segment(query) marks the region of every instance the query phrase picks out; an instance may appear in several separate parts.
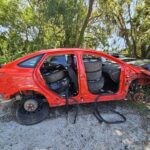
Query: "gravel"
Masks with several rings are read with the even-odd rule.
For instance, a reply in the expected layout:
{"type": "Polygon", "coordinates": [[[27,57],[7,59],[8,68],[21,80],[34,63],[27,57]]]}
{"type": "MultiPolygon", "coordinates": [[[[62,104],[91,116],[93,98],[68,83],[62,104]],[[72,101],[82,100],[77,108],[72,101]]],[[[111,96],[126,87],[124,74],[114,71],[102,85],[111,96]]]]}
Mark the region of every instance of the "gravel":
{"type": "MultiPolygon", "coordinates": [[[[53,108],[51,111],[50,117],[46,120],[38,124],[30,126],[24,126],[19,124],[15,122],[13,117],[8,115],[0,119],[0,150],[150,150],[150,120],[146,120],[147,122],[143,125],[143,117],[134,110],[124,107],[118,106],[114,108],[119,111],[125,115],[127,119],[126,123],[110,125],[103,123],[100,124],[92,114],[92,105],[82,105],[79,109],[79,114],[77,118],[77,122],[74,124],[72,124],[74,118],[75,112],[75,108],[71,107],[67,120],[64,112],[64,108],[53,108]]],[[[102,113],[106,119],[112,119],[117,118],[117,116],[107,111],[109,109],[103,108],[102,113]]]]}

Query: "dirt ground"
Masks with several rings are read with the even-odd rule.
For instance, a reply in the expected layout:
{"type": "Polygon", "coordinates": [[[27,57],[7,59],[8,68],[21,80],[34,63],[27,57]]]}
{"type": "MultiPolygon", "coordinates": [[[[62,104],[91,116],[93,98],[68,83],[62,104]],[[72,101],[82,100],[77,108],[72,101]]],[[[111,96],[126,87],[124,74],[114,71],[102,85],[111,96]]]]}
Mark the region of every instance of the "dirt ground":
{"type": "Polygon", "coordinates": [[[115,124],[111,125],[104,123],[99,123],[92,113],[93,109],[92,105],[84,105],[80,106],[76,124],[72,124],[74,117],[75,113],[75,109],[73,106],[69,112],[68,121],[66,120],[66,116],[63,108],[55,108],[51,110],[50,117],[46,120],[36,125],[28,126],[24,126],[19,124],[15,122],[13,117],[9,115],[0,118],[0,150],[150,150],[150,118],[146,115],[142,115],[138,110],[134,108],[128,107],[125,101],[123,102],[116,102],[112,105],[107,103],[102,105],[102,114],[104,115],[105,119],[114,120],[118,118],[117,116],[109,112],[107,112],[108,108],[107,106],[111,107],[116,110],[117,110],[126,116],[127,120],[125,123],[119,124],[115,124]]]}

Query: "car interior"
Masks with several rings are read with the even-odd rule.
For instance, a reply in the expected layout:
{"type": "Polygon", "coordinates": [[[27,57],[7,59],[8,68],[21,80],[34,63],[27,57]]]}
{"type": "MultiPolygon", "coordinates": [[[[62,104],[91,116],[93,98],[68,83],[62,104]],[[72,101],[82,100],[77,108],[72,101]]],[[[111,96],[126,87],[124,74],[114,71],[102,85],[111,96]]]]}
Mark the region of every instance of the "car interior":
{"type": "MultiPolygon", "coordinates": [[[[94,55],[84,55],[83,58],[84,63],[85,67],[85,71],[87,76],[87,82],[89,87],[89,91],[96,94],[109,94],[115,93],[117,92],[119,88],[120,74],[120,65],[115,62],[110,60],[103,57],[98,57],[94,55]],[[90,67],[95,69],[96,70],[91,70],[91,72],[94,71],[93,72],[90,79],[88,79],[89,73],[87,70],[86,72],[86,62],[87,58],[90,63],[90,66],[93,62],[91,61],[95,60],[95,63],[90,67]],[[97,66],[96,65],[96,61],[100,64],[99,67],[97,66]],[[91,84],[90,81],[93,84],[92,89],[90,88],[91,84]],[[98,72],[102,72],[98,74],[100,75],[96,77],[96,76],[98,72]],[[99,80],[101,82],[98,84],[99,80]],[[92,79],[93,77],[93,81],[92,79]],[[97,78],[94,78],[95,77],[97,78]],[[94,89],[95,88],[97,89],[94,89]]],[[[89,67],[89,64],[88,65],[89,67]]]]}
{"type": "Polygon", "coordinates": [[[119,64],[110,62],[103,62],[102,67],[102,73],[104,77],[105,83],[104,82],[104,86],[103,88],[106,93],[116,93],[118,91],[119,87],[120,79],[120,75],[121,69],[119,64]]]}
{"type": "MultiPolygon", "coordinates": [[[[44,62],[40,69],[40,71],[49,89],[53,91],[62,97],[66,97],[66,95],[71,96],[76,96],[78,93],[78,73],[76,56],[72,54],[68,54],[70,55],[63,55],[49,56],[44,62]]],[[[83,58],[88,87],[89,91],[93,94],[110,94],[115,93],[117,92],[119,88],[120,74],[120,65],[112,61],[102,57],[99,57],[91,55],[84,55],[83,58]]]]}
{"type": "Polygon", "coordinates": [[[78,73],[76,61],[76,57],[73,55],[59,55],[55,56],[49,56],[44,62],[41,68],[40,69],[42,75],[46,82],[48,87],[55,92],[60,96],[65,97],[67,93],[69,97],[70,96],[74,96],[78,94],[78,73]],[[69,91],[69,93],[66,92],[69,91]]]}

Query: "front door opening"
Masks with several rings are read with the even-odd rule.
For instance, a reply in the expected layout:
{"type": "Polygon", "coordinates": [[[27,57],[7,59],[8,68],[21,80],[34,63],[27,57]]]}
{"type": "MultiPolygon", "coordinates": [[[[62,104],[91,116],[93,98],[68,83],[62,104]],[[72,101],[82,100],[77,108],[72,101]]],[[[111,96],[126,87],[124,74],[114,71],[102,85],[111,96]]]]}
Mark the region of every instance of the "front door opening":
{"type": "Polygon", "coordinates": [[[106,58],[93,55],[84,55],[83,58],[84,65],[86,74],[87,82],[89,91],[94,94],[110,94],[115,93],[119,90],[120,76],[120,65],[117,63],[111,60],[107,59],[106,58]]]}

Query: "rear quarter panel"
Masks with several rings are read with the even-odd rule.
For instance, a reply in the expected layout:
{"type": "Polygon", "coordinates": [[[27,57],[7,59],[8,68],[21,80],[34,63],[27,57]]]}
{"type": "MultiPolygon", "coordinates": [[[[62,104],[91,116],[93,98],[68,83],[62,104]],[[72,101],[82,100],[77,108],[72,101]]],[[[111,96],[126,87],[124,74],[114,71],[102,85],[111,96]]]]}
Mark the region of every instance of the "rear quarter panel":
{"type": "Polygon", "coordinates": [[[0,75],[1,73],[0,80],[0,94],[2,94],[5,101],[6,100],[12,98],[14,95],[20,92],[20,93],[24,91],[34,91],[42,95],[48,100],[48,99],[51,100],[51,98],[49,94],[45,92],[45,90],[40,88],[37,84],[38,83],[34,80],[34,76],[33,78],[35,68],[24,68],[18,67],[17,65],[15,66],[8,67],[1,69],[0,70],[0,75]]]}
{"type": "Polygon", "coordinates": [[[24,89],[33,88],[37,87],[36,86],[33,80],[32,73],[33,75],[33,69],[31,68],[20,68],[16,66],[16,67],[9,68],[5,68],[0,71],[1,72],[0,81],[1,85],[0,83],[0,93],[4,94],[4,98],[8,98],[15,93],[20,91],[24,89]]]}

